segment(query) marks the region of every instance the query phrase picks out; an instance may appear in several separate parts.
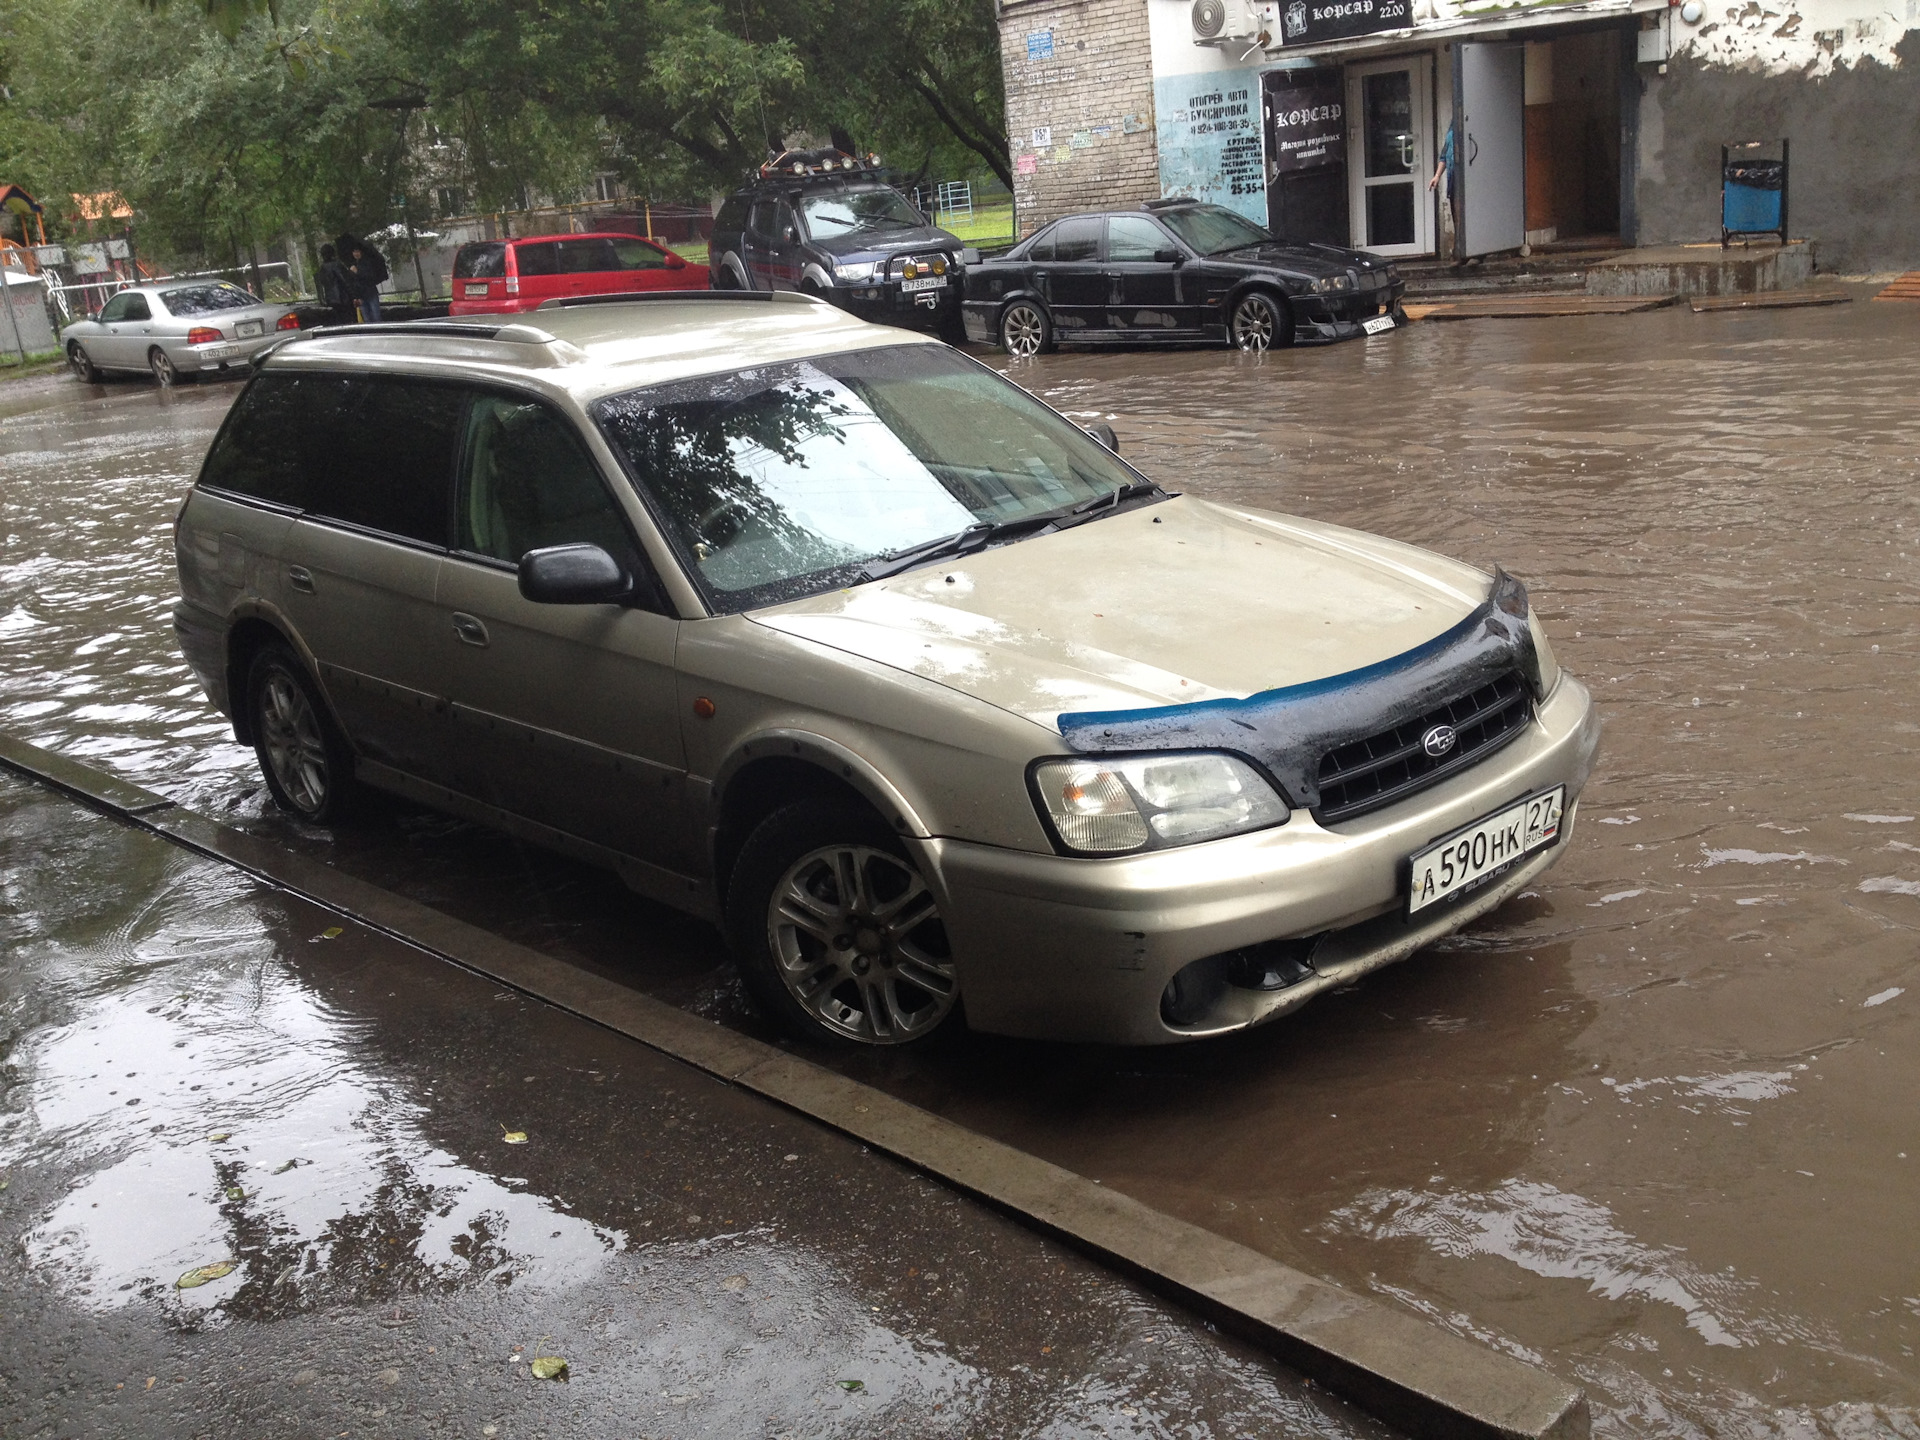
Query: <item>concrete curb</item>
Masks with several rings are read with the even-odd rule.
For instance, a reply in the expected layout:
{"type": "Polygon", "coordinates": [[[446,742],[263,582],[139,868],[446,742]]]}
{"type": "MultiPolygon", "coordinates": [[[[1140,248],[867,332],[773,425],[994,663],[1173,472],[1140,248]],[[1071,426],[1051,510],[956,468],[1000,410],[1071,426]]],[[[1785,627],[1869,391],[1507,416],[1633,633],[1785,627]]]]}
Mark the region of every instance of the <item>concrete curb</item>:
{"type": "Polygon", "coordinates": [[[1099,1258],[1244,1337],[1372,1413],[1417,1437],[1586,1440],[1590,1417],[1584,1391],[1531,1366],[1274,1261],[1262,1254],[784,1051],[732,1031],[199,814],[80,762],[0,733],[0,765],[105,813],[333,910],[405,943],[593,1022],[858,1139],[1099,1258]]]}

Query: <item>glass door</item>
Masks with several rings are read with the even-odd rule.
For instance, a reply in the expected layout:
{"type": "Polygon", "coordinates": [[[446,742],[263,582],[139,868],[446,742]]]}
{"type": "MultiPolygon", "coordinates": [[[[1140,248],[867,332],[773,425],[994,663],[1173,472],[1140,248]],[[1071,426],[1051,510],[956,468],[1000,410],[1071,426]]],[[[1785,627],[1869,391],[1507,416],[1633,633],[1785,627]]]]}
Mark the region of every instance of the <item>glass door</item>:
{"type": "Polygon", "coordinates": [[[1432,253],[1435,209],[1424,183],[1435,165],[1432,135],[1429,56],[1348,66],[1349,174],[1351,229],[1355,247],[1388,256],[1432,253]]]}

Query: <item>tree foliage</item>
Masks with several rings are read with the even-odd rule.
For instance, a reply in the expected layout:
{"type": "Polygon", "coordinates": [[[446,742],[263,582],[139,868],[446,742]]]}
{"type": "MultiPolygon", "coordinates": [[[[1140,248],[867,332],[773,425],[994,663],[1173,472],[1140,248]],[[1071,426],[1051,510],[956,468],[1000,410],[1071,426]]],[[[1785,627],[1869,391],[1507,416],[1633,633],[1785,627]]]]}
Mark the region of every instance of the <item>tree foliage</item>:
{"type": "Polygon", "coordinates": [[[769,151],[805,138],[843,137],[921,175],[1008,174],[994,0],[507,0],[0,0],[0,175],[51,196],[116,189],[136,206],[149,244],[215,258],[273,236],[378,229],[398,218],[397,197],[411,196],[416,220],[432,187],[452,186],[478,208],[518,207],[532,195],[575,195],[596,172],[615,170],[638,192],[683,199],[730,187],[769,151]]]}

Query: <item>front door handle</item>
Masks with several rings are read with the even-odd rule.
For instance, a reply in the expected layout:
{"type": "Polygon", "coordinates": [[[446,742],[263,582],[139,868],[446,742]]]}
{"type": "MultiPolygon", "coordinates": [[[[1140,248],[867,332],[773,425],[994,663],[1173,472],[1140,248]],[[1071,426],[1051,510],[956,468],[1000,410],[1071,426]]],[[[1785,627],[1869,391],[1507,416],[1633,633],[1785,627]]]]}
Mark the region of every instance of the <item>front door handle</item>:
{"type": "Polygon", "coordinates": [[[311,572],[302,566],[294,565],[288,568],[287,575],[288,581],[292,588],[306,594],[314,594],[315,590],[311,572]]]}
{"type": "Polygon", "coordinates": [[[452,616],[452,623],[455,634],[464,643],[483,648],[489,646],[490,640],[486,627],[478,618],[468,614],[457,612],[452,616]]]}

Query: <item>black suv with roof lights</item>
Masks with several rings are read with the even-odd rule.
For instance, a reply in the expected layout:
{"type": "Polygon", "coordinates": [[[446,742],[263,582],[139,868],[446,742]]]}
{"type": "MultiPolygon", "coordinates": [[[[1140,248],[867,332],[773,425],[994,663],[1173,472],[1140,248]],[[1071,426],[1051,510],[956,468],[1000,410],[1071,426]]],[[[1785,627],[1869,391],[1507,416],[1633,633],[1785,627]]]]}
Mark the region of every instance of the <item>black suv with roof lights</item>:
{"type": "Polygon", "coordinates": [[[860,158],[832,149],[783,152],[722,204],[710,242],[711,286],[717,290],[796,290],[819,295],[867,320],[959,333],[965,267],[979,258],[955,236],[935,226],[883,177],[876,155],[860,158]]]}

